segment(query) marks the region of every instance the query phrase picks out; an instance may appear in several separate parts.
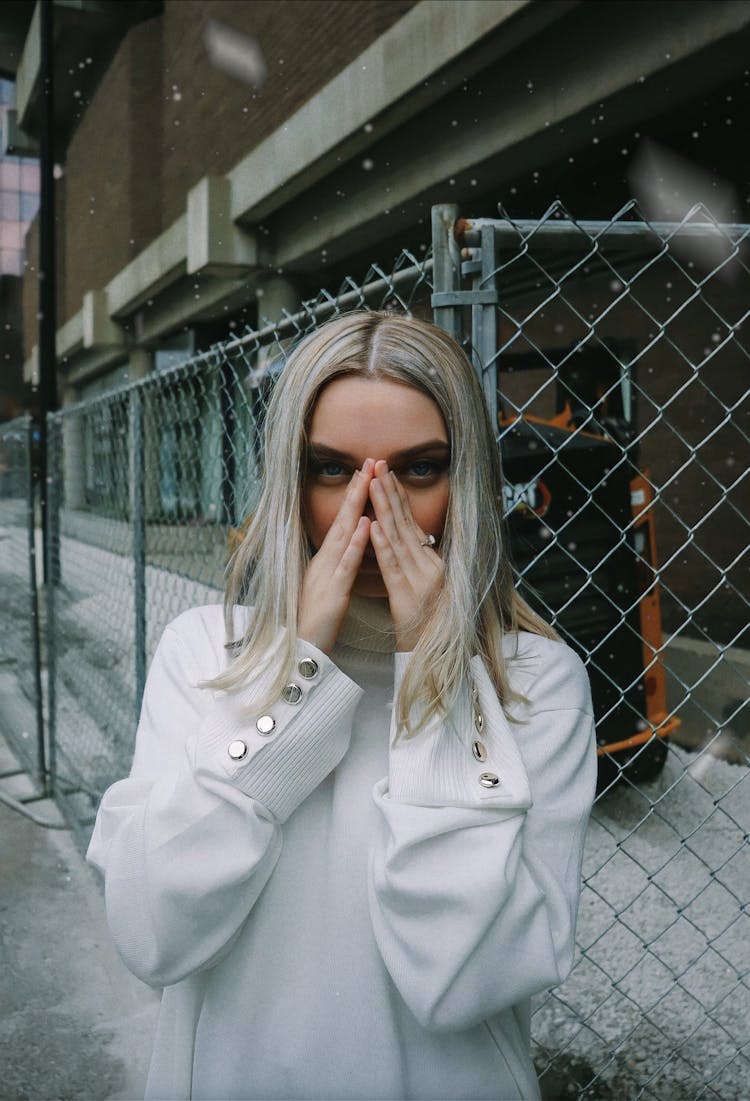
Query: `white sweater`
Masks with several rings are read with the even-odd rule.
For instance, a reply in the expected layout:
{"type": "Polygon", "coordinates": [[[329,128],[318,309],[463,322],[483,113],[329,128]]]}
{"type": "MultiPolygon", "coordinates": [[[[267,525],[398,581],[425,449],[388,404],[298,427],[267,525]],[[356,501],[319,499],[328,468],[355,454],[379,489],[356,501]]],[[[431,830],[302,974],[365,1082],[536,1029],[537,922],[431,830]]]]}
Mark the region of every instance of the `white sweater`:
{"type": "MultiPolygon", "coordinates": [[[[104,795],[87,858],[105,877],[109,928],[126,964],[141,980],[164,989],[147,1090],[148,1098],[259,1099],[520,1099],[540,1096],[529,1052],[529,997],[565,978],[572,961],[583,842],[595,784],[594,728],[588,679],[582,662],[568,646],[523,632],[505,639],[512,683],[532,701],[514,708],[527,724],[511,724],[502,711],[480,658],[472,660],[476,702],[468,684],[450,718],[411,739],[390,739],[392,702],[410,655],[394,653],[386,602],[354,599],[332,657],[301,641],[298,660],[312,659],[294,679],[303,693],[298,703],[280,702],[268,710],[275,728],[264,736],[255,727],[259,683],[235,693],[213,693],[196,685],[227,667],[222,609],[215,605],[187,611],[165,629],[146,684],[132,773],[104,795]]],[[[244,632],[246,609],[236,609],[235,632],[244,632]]]]}

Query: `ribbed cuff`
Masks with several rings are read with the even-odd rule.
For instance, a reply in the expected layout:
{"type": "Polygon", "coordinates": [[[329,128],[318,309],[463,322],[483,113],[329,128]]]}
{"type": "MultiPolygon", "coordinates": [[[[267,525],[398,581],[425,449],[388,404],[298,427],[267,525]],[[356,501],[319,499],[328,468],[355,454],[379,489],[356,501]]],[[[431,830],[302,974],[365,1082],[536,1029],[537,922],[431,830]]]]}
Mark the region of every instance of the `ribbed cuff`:
{"type": "Polygon", "coordinates": [[[241,791],[261,803],[278,822],[284,822],[295,809],[322,781],[344,756],[350,742],[352,718],[363,690],[349,678],[320,650],[301,640],[297,645],[296,668],[312,662],[317,668],[313,676],[295,675],[291,682],[301,690],[301,699],[295,704],[279,700],[261,714],[252,715],[253,699],[259,698],[264,687],[262,678],[250,688],[220,697],[201,739],[203,761],[213,772],[219,767],[241,791]],[[273,729],[264,736],[255,724],[262,718],[273,721],[273,729]]]}
{"type": "MultiPolygon", "coordinates": [[[[478,694],[475,700],[469,683],[463,683],[454,707],[444,719],[434,718],[414,736],[396,735],[395,717],[392,724],[389,763],[389,798],[416,805],[477,807],[484,806],[523,809],[531,805],[529,781],[515,738],[481,659],[475,656],[470,665],[472,680],[478,694]]],[[[411,653],[397,653],[394,657],[395,692],[398,693],[411,653]]]]}

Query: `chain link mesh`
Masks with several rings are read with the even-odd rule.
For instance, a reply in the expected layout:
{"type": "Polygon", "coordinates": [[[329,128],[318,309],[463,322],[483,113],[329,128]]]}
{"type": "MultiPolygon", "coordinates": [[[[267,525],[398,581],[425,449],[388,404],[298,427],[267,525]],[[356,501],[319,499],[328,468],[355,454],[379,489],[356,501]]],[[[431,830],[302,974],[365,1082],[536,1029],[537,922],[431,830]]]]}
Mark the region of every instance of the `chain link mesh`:
{"type": "Polygon", "coordinates": [[[41,544],[35,533],[34,514],[35,491],[32,485],[32,451],[34,444],[34,426],[30,417],[23,416],[0,425],[0,587],[3,597],[0,607],[0,729],[21,764],[37,779],[42,780],[45,768],[44,745],[40,744],[41,710],[37,622],[38,614],[36,563],[41,544]]]}
{"type": "MultiPolygon", "coordinates": [[[[591,676],[600,748],[600,790],[587,840],[576,962],[569,980],[536,1003],[534,1051],[545,1097],[739,1099],[747,1096],[750,1026],[748,895],[750,888],[748,785],[748,587],[748,353],[743,333],[750,278],[739,236],[719,227],[628,228],[639,212],[631,205],[595,231],[574,221],[559,204],[532,225],[497,219],[491,264],[467,231],[462,280],[496,299],[460,306],[468,346],[493,325],[495,352],[477,366],[498,372],[498,437],[503,454],[511,554],[523,592],[585,658],[591,676]],[[710,230],[714,247],[709,265],[700,242],[710,230]]],[[[330,317],[353,308],[385,308],[432,317],[433,260],[404,251],[390,272],[374,266],[359,283],[349,277],[336,295],[321,292],[297,313],[274,318],[161,374],[52,416],[50,446],[57,583],[50,587],[50,669],[58,791],[69,813],[87,828],[103,788],[128,771],[143,673],[165,623],[190,605],[221,599],[224,568],[257,495],[262,423],[269,394],[294,341],[330,317]]],[[[19,512],[15,498],[3,494],[4,520],[19,512]]],[[[698,210],[690,217],[711,224],[710,213],[698,210]]]]}
{"type": "MultiPolygon", "coordinates": [[[[497,253],[479,288],[494,287],[498,355],[481,366],[499,371],[500,439],[509,491],[511,539],[521,587],[588,663],[600,746],[600,792],[587,839],[576,965],[567,983],[539,1000],[533,1022],[544,1093],[599,1098],[745,1098],[750,1077],[749,903],[750,887],[748,754],[750,750],[748,615],[748,351],[743,335],[750,280],[743,247],[748,227],[721,228],[704,208],[696,208],[679,226],[628,225],[640,215],[632,203],[610,222],[586,229],[557,204],[534,225],[514,226],[506,216],[497,221],[497,253]]],[[[479,248],[465,248],[466,274],[476,270],[479,248]]]]}

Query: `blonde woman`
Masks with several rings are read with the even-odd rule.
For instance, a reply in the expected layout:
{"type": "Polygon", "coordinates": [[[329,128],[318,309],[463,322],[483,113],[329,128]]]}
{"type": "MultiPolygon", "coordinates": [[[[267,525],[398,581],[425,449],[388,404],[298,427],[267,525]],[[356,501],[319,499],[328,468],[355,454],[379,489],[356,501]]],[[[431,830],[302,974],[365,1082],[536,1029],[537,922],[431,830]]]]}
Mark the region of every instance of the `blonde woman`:
{"type": "Polygon", "coordinates": [[[518,1099],[540,1096],[530,1055],[529,996],[562,980],[572,964],[584,834],[595,787],[594,726],[588,680],[582,662],[516,594],[505,541],[498,451],[477,379],[463,352],[446,334],[425,322],[384,314],[351,313],[323,326],[297,346],[277,383],[265,425],[265,487],[230,571],[225,605],[192,609],[174,620],[161,639],[148,677],[132,773],[105,794],[87,858],[105,874],[108,921],[124,962],[146,983],[164,988],[147,1091],[148,1098],[518,1099]]]}

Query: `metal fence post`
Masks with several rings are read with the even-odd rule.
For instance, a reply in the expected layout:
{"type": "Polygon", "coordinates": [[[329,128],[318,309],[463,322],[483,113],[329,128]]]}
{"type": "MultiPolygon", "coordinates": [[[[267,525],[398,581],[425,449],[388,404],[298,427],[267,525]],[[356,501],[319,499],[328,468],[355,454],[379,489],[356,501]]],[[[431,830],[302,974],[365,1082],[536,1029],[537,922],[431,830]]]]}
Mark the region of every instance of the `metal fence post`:
{"type": "Polygon", "coordinates": [[[56,679],[56,589],[60,581],[60,480],[62,470],[59,435],[62,431],[62,422],[57,420],[54,414],[47,413],[45,420],[47,442],[45,467],[41,475],[46,478],[47,496],[45,559],[47,623],[47,705],[48,755],[47,759],[48,777],[47,791],[52,795],[56,795],[57,777],[56,679]]]}
{"type": "Polygon", "coordinates": [[[146,676],[146,594],[145,571],[145,474],[143,397],[140,389],[135,389],[130,396],[133,486],[132,505],[133,540],[135,647],[135,700],[136,722],[139,717],[146,676]]]}
{"type": "Polygon", "coordinates": [[[461,308],[456,297],[461,282],[460,254],[454,234],[454,227],[458,217],[459,209],[456,204],[441,204],[432,207],[431,216],[433,262],[433,293],[431,301],[433,312],[434,323],[445,330],[460,343],[462,338],[462,327],[461,308]]]}
{"type": "Polygon", "coordinates": [[[47,771],[44,729],[41,665],[41,650],[35,526],[36,482],[32,457],[34,422],[27,416],[25,427],[26,444],[25,448],[26,470],[25,468],[27,511],[29,572],[33,678],[37,747],[36,767],[38,784],[47,795],[47,771]]]}
{"type": "Polygon", "coordinates": [[[477,301],[472,304],[472,347],[474,362],[482,385],[491,422],[497,434],[498,426],[497,318],[496,299],[495,228],[491,225],[483,225],[481,233],[481,257],[473,276],[472,282],[477,301]],[[492,296],[492,301],[487,301],[486,291],[495,292],[492,296]]]}
{"type": "Polygon", "coordinates": [[[452,335],[461,344],[463,340],[463,308],[471,306],[471,323],[472,359],[484,392],[492,424],[497,429],[497,329],[496,316],[497,294],[495,286],[495,226],[483,224],[479,244],[480,257],[463,261],[457,233],[458,209],[454,203],[432,207],[433,261],[434,292],[431,300],[435,323],[452,335]],[[472,289],[461,290],[462,276],[472,275],[472,289]]]}

